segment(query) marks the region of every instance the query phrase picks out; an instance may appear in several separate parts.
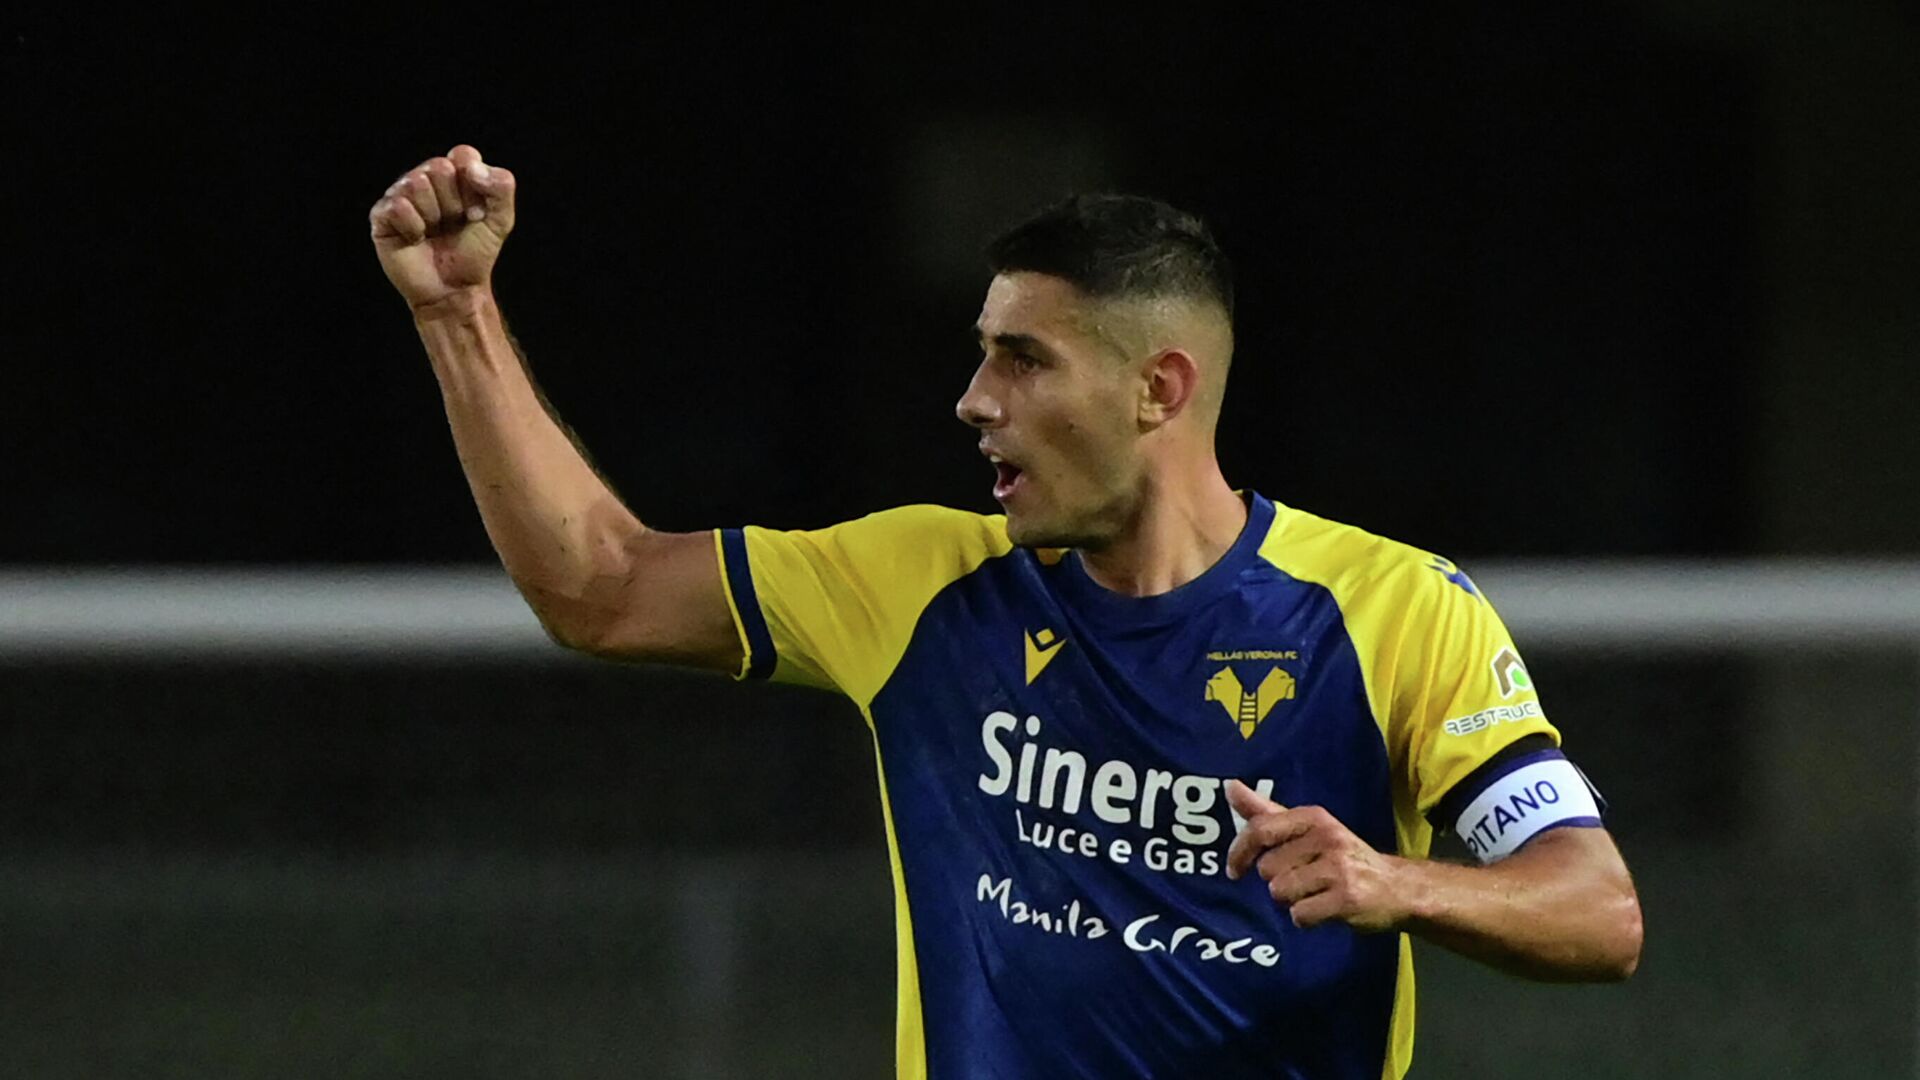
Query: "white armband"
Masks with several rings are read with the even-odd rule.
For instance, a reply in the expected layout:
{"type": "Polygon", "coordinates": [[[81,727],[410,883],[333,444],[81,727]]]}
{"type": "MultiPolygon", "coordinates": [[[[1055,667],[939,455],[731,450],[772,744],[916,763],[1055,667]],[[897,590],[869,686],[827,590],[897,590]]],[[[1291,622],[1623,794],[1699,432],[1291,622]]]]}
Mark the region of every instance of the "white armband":
{"type": "Polygon", "coordinates": [[[1507,857],[1538,834],[1558,826],[1601,826],[1600,810],[1584,775],[1556,749],[1516,757],[1468,802],[1453,828],[1483,865],[1507,857]]]}

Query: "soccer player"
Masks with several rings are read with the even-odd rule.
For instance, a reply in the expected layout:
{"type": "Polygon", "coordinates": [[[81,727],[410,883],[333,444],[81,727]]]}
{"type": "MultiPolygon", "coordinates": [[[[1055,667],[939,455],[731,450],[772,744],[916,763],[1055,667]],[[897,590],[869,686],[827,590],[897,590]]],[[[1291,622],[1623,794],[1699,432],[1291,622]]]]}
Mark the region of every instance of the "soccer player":
{"type": "Polygon", "coordinates": [[[904,1077],[1398,1077],[1409,1067],[1414,1019],[1410,934],[1538,980],[1622,980],[1636,968],[1643,936],[1636,894],[1587,782],[1563,755],[1524,664],[1485,595],[1448,560],[1229,486],[1213,454],[1233,339],[1229,267],[1199,220],[1151,200],[1116,195],[1072,198],[1017,227],[989,247],[991,279],[976,327],[983,358],[956,406],[993,470],[1002,517],[911,505],[813,532],[740,528],[677,535],[648,528],[608,488],[545,406],[501,320],[489,276],[514,222],[515,177],[463,144],[408,171],[371,209],[372,240],[386,273],[408,303],[441,387],[457,450],[491,538],[512,577],[553,638],[594,655],[694,665],[838,690],[859,704],[875,740],[898,912],[898,1073],[904,1077]],[[1426,859],[1436,828],[1462,836],[1479,866],[1426,859]]]}

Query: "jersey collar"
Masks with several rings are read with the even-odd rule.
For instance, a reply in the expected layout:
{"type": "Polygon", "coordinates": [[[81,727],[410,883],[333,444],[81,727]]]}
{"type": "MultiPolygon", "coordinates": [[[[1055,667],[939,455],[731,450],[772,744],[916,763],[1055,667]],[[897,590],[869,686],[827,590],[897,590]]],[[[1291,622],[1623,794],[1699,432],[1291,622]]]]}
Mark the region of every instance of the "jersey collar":
{"type": "Polygon", "coordinates": [[[1102,586],[1088,575],[1077,550],[1069,552],[1057,565],[1057,589],[1071,606],[1104,618],[1130,622],[1164,622],[1186,615],[1232,589],[1241,573],[1254,562],[1275,518],[1275,504],[1257,493],[1243,492],[1248,508],[1248,519],[1232,546],[1221,558],[1197,577],[1165,593],[1140,598],[1120,593],[1102,586]]]}

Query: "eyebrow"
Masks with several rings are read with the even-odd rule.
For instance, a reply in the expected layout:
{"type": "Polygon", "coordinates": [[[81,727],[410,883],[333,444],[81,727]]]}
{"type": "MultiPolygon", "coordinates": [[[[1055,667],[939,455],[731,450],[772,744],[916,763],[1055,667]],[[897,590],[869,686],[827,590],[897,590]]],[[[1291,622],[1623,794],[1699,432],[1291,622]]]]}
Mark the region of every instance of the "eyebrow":
{"type": "Polygon", "coordinates": [[[1001,348],[1053,356],[1052,350],[1037,338],[1031,335],[1014,333],[998,333],[989,338],[979,326],[975,324],[973,331],[975,339],[983,347],[989,343],[1001,348]]]}

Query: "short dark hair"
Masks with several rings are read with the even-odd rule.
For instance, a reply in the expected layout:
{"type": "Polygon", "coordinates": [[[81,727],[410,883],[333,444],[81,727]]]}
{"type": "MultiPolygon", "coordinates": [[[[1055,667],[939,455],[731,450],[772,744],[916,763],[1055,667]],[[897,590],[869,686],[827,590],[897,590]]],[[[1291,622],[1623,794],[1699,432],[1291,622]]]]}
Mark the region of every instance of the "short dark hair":
{"type": "Polygon", "coordinates": [[[992,273],[1035,272],[1066,279],[1087,295],[1100,298],[1138,298],[1172,296],[1217,302],[1231,319],[1234,303],[1230,264],[1201,218],[1151,198],[1135,195],[1102,193],[1073,195],[1046,208],[995,238],[985,252],[992,273]]]}

